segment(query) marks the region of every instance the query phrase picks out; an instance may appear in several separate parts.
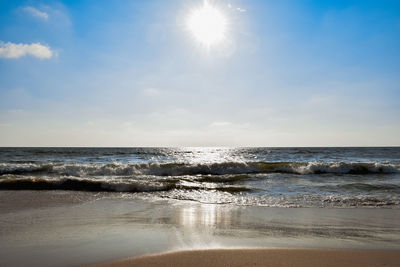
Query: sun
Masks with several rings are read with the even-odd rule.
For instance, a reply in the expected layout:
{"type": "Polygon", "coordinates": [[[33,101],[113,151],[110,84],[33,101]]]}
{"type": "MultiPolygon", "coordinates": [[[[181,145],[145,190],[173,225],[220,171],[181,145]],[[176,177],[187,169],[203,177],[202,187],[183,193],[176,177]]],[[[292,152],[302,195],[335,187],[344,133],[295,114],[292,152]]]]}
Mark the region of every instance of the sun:
{"type": "Polygon", "coordinates": [[[198,41],[202,45],[209,47],[218,44],[226,38],[227,19],[217,8],[209,4],[205,1],[202,7],[197,8],[192,10],[189,14],[187,20],[187,28],[197,42],[198,41]]]}

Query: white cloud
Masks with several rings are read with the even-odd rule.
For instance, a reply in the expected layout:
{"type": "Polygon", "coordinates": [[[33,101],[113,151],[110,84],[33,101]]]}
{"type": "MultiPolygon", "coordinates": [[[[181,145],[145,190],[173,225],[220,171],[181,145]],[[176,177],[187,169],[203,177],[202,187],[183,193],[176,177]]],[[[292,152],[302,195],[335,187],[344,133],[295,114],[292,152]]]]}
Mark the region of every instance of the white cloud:
{"type": "Polygon", "coordinates": [[[23,56],[30,55],[34,57],[36,57],[40,59],[48,59],[55,55],[55,52],[51,50],[49,46],[40,44],[41,43],[24,44],[20,43],[18,44],[9,42],[5,43],[0,41],[0,58],[19,58],[23,56]]]}
{"type": "Polygon", "coordinates": [[[11,109],[6,111],[9,113],[18,114],[18,113],[22,113],[25,111],[22,109],[11,109]]]}
{"type": "Polygon", "coordinates": [[[233,9],[239,12],[245,12],[248,10],[238,7],[235,8],[231,5],[233,4],[229,4],[226,6],[230,9],[233,9]]]}
{"type": "Polygon", "coordinates": [[[143,93],[146,95],[151,96],[155,96],[159,94],[160,92],[160,91],[154,88],[147,88],[143,90],[143,93]]]}
{"type": "Polygon", "coordinates": [[[47,20],[49,16],[48,13],[41,11],[35,8],[30,6],[25,6],[27,7],[23,7],[23,10],[27,13],[34,17],[45,20],[47,20]]]}
{"type": "Polygon", "coordinates": [[[217,121],[219,122],[214,122],[209,125],[212,127],[222,127],[231,126],[232,124],[232,123],[225,121],[217,121]]]}

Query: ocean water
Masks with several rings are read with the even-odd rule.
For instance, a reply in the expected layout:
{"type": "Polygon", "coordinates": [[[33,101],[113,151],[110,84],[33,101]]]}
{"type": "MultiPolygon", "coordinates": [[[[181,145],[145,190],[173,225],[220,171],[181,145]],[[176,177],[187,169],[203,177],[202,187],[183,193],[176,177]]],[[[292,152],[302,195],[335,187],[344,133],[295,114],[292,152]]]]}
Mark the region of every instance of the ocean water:
{"type": "Polygon", "coordinates": [[[400,208],[400,147],[364,148],[307,148],[302,148],[0,148],[0,190],[62,190],[104,192],[115,192],[124,197],[137,197],[156,200],[168,199],[218,204],[230,204],[242,206],[293,207],[355,207],[400,208]]]}

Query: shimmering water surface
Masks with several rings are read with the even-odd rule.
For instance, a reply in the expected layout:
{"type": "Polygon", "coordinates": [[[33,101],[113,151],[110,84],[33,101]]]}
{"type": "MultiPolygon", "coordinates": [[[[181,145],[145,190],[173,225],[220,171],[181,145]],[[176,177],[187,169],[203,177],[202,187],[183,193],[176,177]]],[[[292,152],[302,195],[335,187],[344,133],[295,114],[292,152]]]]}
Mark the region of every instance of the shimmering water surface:
{"type": "Polygon", "coordinates": [[[187,200],[204,203],[227,203],[237,205],[280,207],[379,207],[398,208],[400,203],[400,147],[385,147],[383,148],[0,148],[0,190],[67,190],[103,192],[101,191],[122,192],[127,195],[157,200],[162,199],[187,200]]]}

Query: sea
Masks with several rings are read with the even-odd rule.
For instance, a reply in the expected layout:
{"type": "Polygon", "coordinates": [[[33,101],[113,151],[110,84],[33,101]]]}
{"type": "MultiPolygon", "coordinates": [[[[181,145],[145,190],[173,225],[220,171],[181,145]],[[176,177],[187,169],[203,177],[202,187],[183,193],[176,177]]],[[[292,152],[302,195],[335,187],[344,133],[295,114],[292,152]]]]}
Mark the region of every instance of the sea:
{"type": "Polygon", "coordinates": [[[266,147],[240,148],[205,147],[161,148],[19,148],[5,147],[0,149],[0,190],[48,190],[106,192],[120,193],[122,197],[136,197],[155,200],[166,199],[177,201],[190,201],[211,204],[230,204],[240,206],[257,206],[298,208],[303,207],[331,207],[340,208],[363,207],[400,209],[400,147],[306,147],[270,148],[266,147]]]}

